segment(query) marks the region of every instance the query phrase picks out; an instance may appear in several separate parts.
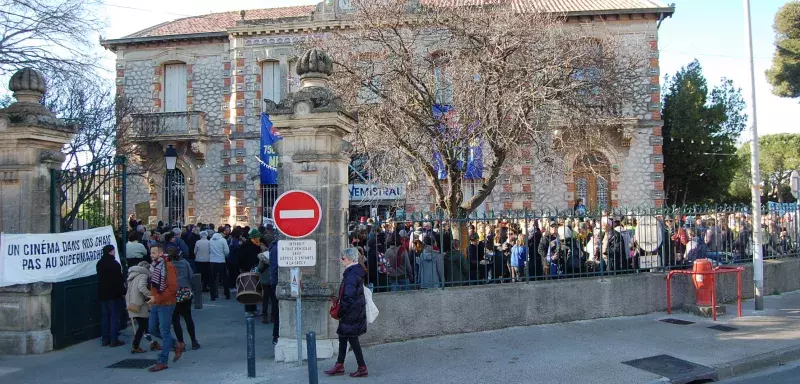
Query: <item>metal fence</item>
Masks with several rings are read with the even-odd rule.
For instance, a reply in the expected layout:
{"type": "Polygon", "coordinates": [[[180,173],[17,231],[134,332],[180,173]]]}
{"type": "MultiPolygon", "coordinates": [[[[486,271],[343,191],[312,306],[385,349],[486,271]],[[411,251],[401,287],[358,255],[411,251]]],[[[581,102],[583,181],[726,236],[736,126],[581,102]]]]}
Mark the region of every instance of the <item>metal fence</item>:
{"type": "MultiPolygon", "coordinates": [[[[493,212],[450,221],[437,213],[408,215],[382,220],[370,219],[362,223],[349,223],[348,242],[362,251],[369,281],[378,292],[426,288],[517,282],[664,271],[676,268],[691,268],[694,260],[706,258],[723,265],[749,263],[753,257],[753,223],[748,207],[732,205],[725,206],[619,210],[611,212],[535,211],[493,212]]],[[[765,259],[798,257],[797,241],[800,234],[796,205],[791,210],[770,212],[765,206],[762,224],[762,250],[765,259]]]]}

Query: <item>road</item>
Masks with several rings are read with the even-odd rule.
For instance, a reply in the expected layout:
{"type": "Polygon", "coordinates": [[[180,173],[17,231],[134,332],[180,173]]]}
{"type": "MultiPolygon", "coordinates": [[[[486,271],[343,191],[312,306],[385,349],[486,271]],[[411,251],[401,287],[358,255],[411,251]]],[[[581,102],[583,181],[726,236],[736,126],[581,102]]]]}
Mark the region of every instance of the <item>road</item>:
{"type": "Polygon", "coordinates": [[[800,382],[800,362],[794,362],[783,366],[777,367],[721,382],[725,384],[760,384],[764,383],[775,384],[795,384],[800,382]]]}

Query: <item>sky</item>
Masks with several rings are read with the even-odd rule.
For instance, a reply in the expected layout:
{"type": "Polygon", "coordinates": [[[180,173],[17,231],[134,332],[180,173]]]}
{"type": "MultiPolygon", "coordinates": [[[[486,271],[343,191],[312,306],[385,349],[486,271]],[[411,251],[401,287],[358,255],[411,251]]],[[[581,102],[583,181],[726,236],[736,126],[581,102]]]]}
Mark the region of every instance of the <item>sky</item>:
{"type": "MultiPolygon", "coordinates": [[[[700,61],[710,85],[718,84],[721,78],[726,77],[732,79],[737,87],[742,88],[745,100],[750,104],[750,84],[745,47],[745,31],[743,2],[739,0],[662,0],[662,3],[676,3],[676,11],[673,17],[663,21],[659,34],[661,76],[673,74],[696,58],[700,61]]],[[[105,1],[102,13],[107,25],[102,35],[106,38],[119,38],[154,25],[182,17],[217,12],[259,8],[314,4],[319,0],[239,0],[235,4],[213,0],[141,0],[125,3],[120,0],[105,1]]],[[[780,98],[771,94],[764,72],[769,68],[774,49],[774,34],[772,27],[775,13],[788,0],[752,0],[751,8],[755,65],[758,126],[759,135],[778,133],[800,133],[800,126],[796,117],[800,112],[798,100],[780,98]]],[[[114,76],[114,55],[107,51],[103,62],[109,76],[114,76]]],[[[748,131],[743,134],[743,139],[751,135],[748,131]]]]}

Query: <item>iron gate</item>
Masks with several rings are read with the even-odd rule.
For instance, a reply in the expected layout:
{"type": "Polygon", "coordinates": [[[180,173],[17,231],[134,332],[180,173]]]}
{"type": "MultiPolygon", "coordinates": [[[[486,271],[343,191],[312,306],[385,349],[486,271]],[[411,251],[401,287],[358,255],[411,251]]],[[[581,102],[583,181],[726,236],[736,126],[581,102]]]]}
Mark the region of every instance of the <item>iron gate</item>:
{"type": "MultiPolygon", "coordinates": [[[[50,204],[51,210],[50,227],[51,233],[58,233],[95,228],[110,225],[114,228],[118,246],[117,252],[123,262],[123,268],[127,270],[125,263],[125,243],[127,239],[126,202],[126,158],[121,156],[98,159],[83,166],[67,170],[51,170],[51,187],[50,204]]],[[[55,349],[59,349],[100,336],[100,310],[97,298],[97,275],[53,284],[51,300],[51,329],[55,349]]]]}

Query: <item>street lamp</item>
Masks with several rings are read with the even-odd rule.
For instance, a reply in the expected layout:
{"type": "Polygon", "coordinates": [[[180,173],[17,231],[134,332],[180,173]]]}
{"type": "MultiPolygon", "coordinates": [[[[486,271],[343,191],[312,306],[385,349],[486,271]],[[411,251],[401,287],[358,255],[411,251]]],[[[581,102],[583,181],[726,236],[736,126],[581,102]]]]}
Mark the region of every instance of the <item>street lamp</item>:
{"type": "Polygon", "coordinates": [[[167,171],[175,171],[176,165],[178,155],[176,150],[171,143],[166,150],[164,155],[166,164],[167,171]]]}
{"type": "Polygon", "coordinates": [[[177,152],[173,145],[170,144],[164,154],[166,166],[166,188],[164,188],[165,196],[165,210],[167,214],[167,220],[169,225],[172,225],[172,214],[171,210],[173,195],[172,177],[175,169],[176,169],[177,157],[177,152]]]}

